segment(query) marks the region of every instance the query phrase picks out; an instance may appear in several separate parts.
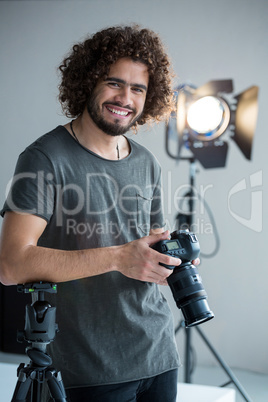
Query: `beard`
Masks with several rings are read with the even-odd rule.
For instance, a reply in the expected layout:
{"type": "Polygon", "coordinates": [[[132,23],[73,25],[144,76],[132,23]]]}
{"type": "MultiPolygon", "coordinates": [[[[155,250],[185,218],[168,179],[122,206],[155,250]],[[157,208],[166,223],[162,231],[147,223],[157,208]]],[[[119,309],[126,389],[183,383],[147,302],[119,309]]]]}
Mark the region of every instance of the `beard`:
{"type": "MultiPolygon", "coordinates": [[[[87,104],[87,110],[91,118],[98,128],[102,130],[105,133],[111,136],[119,136],[129,131],[131,127],[133,127],[140,118],[142,114],[140,114],[133,120],[127,125],[121,125],[122,120],[115,118],[114,123],[107,122],[101,114],[100,108],[99,108],[97,100],[97,96],[93,93],[88,99],[87,104]]],[[[109,105],[119,106],[120,107],[121,105],[115,102],[111,104],[109,101],[109,105]]],[[[131,108],[128,106],[127,108],[136,114],[136,109],[131,108]]]]}

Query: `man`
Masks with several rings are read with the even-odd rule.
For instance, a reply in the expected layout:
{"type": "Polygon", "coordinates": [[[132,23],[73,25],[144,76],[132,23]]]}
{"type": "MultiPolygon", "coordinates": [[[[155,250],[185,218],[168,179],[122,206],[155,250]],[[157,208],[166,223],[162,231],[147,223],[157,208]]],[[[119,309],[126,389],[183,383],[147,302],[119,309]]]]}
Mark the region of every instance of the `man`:
{"type": "Polygon", "coordinates": [[[50,347],[54,366],[61,371],[70,401],[118,402],[131,401],[175,402],[176,396],[177,370],[179,363],[174,340],[172,317],[168,305],[157,285],[164,284],[171,271],[158,264],[180,265],[180,260],[156,252],[149,246],[168,237],[169,233],[163,230],[164,221],[161,208],[160,167],[151,153],[123,134],[151,120],[159,121],[170,113],[172,102],[170,63],[158,36],[149,30],[133,27],[110,27],[75,45],[60,67],[62,77],[59,97],[66,115],[74,119],[64,126],[59,126],[30,145],[19,157],[11,190],[1,213],[4,217],[2,229],[0,261],[1,282],[7,285],[40,281],[59,282],[57,297],[50,300],[57,306],[57,321],[61,330],[50,347]]]}

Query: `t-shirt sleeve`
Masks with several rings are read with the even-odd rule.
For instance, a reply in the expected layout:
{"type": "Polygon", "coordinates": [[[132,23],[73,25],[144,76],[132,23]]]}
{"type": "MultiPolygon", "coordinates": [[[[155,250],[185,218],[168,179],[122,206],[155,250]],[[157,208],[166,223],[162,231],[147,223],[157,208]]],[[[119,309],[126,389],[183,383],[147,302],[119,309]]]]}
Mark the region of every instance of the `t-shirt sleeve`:
{"type": "Polygon", "coordinates": [[[39,149],[35,148],[31,149],[28,148],[20,155],[18,160],[13,178],[11,182],[9,192],[3,207],[0,213],[3,217],[6,211],[15,211],[13,212],[32,214],[43,218],[48,222],[53,214],[54,206],[54,199],[55,179],[53,166],[48,157],[39,149]]]}

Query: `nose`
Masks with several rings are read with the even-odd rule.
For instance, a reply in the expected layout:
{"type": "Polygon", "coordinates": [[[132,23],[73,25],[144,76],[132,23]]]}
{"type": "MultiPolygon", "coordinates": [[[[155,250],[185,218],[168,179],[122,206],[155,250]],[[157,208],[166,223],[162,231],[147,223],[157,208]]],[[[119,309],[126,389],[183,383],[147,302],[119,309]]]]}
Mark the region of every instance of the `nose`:
{"type": "Polygon", "coordinates": [[[133,103],[131,92],[131,88],[128,86],[122,86],[115,96],[115,98],[114,98],[116,102],[120,103],[121,106],[124,107],[128,106],[131,107],[133,103]]]}

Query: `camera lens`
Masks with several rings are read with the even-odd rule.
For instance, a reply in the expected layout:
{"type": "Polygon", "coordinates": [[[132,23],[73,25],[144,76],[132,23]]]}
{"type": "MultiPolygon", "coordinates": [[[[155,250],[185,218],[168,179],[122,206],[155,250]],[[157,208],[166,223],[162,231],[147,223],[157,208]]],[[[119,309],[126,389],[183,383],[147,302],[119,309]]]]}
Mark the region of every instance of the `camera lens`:
{"type": "Polygon", "coordinates": [[[177,307],[181,309],[185,320],[186,327],[190,327],[212,319],[214,316],[213,312],[209,310],[209,307],[207,301],[207,295],[203,286],[201,277],[198,272],[197,268],[189,262],[187,262],[174,269],[173,273],[168,278],[168,283],[172,291],[177,307]]]}

